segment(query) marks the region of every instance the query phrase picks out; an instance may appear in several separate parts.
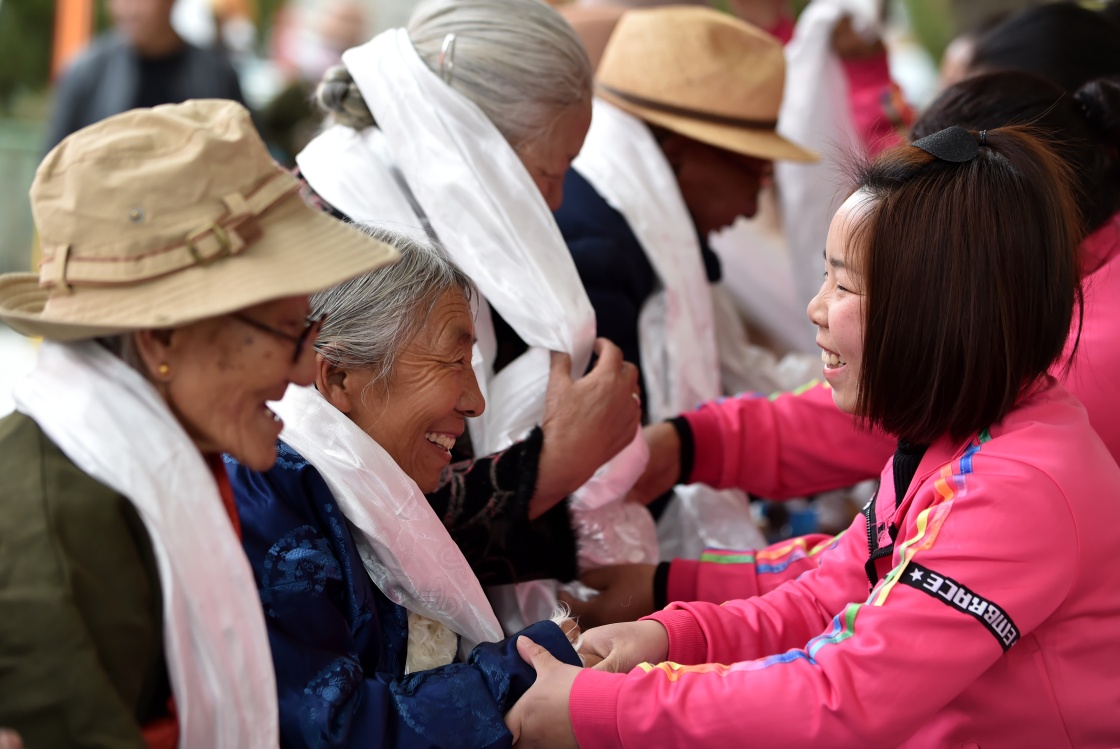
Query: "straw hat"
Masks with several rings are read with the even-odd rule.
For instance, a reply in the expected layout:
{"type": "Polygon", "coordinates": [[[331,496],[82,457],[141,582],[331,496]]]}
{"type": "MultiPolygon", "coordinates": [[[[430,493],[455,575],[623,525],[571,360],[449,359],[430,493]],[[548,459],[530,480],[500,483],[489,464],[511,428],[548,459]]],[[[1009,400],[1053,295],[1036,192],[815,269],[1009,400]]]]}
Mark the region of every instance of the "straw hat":
{"type": "Polygon", "coordinates": [[[597,95],[647,122],[661,126],[685,136],[729,151],[772,160],[815,161],[816,155],[779,136],[775,131],[783,93],[785,64],[782,46],[775,38],[740,20],[709,8],[680,6],[627,11],[617,24],[600,61],[596,81],[597,95]]]}
{"type": "Polygon", "coordinates": [[[279,298],[312,293],[394,261],[398,254],[391,247],[306,205],[298,194],[300,183],[270,158],[244,107],[232,101],[201,100],[126,112],[72,134],[49,153],[37,171],[30,195],[44,253],[39,274],[19,273],[0,275],[0,318],[21,333],[66,341],[143,329],[174,327],[279,298]]]}

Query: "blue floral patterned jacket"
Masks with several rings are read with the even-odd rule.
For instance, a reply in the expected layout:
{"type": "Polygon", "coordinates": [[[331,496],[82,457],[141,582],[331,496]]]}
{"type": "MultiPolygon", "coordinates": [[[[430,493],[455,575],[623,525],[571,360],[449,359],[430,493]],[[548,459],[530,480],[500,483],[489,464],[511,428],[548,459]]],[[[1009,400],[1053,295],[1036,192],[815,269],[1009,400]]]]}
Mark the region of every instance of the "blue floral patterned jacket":
{"type": "MultiPolygon", "coordinates": [[[[515,638],[477,646],[466,661],[405,676],[407,611],[387,599],[368,579],[345,519],[320,473],[285,443],[278,443],[276,465],[266,473],[249,470],[227,456],[226,461],[240,516],[243,544],[255,575],[265,615],[277,679],[281,743],[282,747],[359,747],[469,749],[510,746],[511,738],[502,716],[533,682],[536,673],[516,653],[515,638]]],[[[557,625],[544,621],[522,631],[567,664],[579,665],[578,658],[557,625]]]]}

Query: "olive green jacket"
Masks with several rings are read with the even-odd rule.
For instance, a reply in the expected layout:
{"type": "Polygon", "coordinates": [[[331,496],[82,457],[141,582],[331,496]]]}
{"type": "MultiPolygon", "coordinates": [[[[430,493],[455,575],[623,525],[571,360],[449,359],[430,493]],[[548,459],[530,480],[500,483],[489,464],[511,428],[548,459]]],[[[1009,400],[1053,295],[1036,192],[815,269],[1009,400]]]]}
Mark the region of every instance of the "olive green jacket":
{"type": "Polygon", "coordinates": [[[138,514],[127,499],[84,474],[49,440],[34,421],[19,413],[0,419],[0,726],[19,730],[28,749],[146,747],[139,725],[166,713],[169,689],[163,650],[160,580],[149,537],[138,514]]]}

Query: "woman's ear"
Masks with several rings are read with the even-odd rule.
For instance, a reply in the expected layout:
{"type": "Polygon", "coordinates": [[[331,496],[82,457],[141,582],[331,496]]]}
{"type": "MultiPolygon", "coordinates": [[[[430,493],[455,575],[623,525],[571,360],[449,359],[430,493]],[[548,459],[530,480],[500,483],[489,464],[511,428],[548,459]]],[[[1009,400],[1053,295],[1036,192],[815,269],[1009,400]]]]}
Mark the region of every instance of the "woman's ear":
{"type": "Polygon", "coordinates": [[[174,329],[147,329],[133,333],[132,343],[136,356],[143,365],[145,374],[150,381],[157,383],[168,383],[175,375],[175,338],[178,331],[174,329]]]}
{"type": "Polygon", "coordinates": [[[351,392],[355,385],[354,378],[346,371],[327,359],[320,353],[316,351],[315,387],[326,400],[342,413],[348,414],[353,410],[356,393],[351,392]]]}

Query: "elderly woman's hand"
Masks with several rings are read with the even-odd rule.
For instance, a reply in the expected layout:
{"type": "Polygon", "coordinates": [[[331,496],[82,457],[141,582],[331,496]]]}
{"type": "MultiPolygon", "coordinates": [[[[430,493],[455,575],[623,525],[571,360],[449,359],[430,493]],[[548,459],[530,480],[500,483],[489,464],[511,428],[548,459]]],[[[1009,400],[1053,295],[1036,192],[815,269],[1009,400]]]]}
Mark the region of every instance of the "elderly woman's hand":
{"type": "Polygon", "coordinates": [[[542,428],[544,437],[538,472],[537,490],[530,504],[530,518],[538,517],[590,479],[594,472],[633,440],[641,415],[637,366],[623,360],[621,350],[608,340],[601,338],[594,343],[598,359],[591,371],[575,382],[570,375],[570,357],[566,354],[553,352],[542,428]]]}

